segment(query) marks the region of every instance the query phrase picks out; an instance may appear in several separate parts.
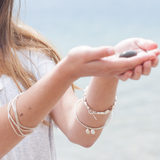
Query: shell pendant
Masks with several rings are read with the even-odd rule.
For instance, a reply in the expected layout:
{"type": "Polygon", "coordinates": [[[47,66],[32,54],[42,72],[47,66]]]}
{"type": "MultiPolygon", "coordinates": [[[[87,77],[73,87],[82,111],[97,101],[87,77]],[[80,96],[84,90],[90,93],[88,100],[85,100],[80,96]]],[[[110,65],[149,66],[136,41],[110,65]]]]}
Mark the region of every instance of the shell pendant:
{"type": "Polygon", "coordinates": [[[95,130],[92,129],[91,132],[92,136],[93,135],[95,134],[95,130]]]}
{"type": "Polygon", "coordinates": [[[88,129],[86,129],[86,134],[90,134],[90,130],[88,129]]]}
{"type": "Polygon", "coordinates": [[[95,130],[93,129],[89,130],[91,129],[86,129],[86,134],[90,134],[90,132],[93,136],[95,134],[95,130]]]}

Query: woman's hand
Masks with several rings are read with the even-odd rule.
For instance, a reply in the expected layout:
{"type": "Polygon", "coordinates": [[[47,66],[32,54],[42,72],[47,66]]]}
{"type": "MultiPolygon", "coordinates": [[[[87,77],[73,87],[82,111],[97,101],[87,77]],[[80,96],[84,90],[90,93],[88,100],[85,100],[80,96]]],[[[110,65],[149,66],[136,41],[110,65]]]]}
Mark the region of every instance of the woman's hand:
{"type": "MultiPolygon", "coordinates": [[[[69,53],[67,57],[66,56],[67,68],[71,71],[71,75],[77,79],[81,77],[88,76],[109,77],[117,77],[121,79],[122,74],[125,73],[132,72],[130,73],[131,75],[133,71],[132,71],[135,67],[140,66],[145,62],[149,61],[156,59],[156,56],[160,54],[160,51],[156,49],[149,51],[146,55],[146,51],[135,45],[135,43],[131,41],[121,42],[119,46],[118,44],[115,48],[111,47],[101,47],[93,48],[88,46],[84,46],[73,48],[69,53]],[[138,51],[138,55],[134,57],[128,58],[119,58],[118,54],[124,51],[125,50],[130,50],[130,49],[138,51]],[[128,47],[124,46],[127,42],[128,43],[128,47]],[[116,53],[115,55],[114,51],[115,49],[116,53]]],[[[147,49],[149,50],[155,48],[153,47],[148,47],[147,49]]]]}
{"type": "MultiPolygon", "coordinates": [[[[157,44],[154,42],[150,40],[146,40],[141,38],[133,38],[122,41],[115,46],[115,51],[117,55],[125,51],[132,50],[138,51],[136,52],[138,53],[143,51],[147,53],[149,53],[146,51],[150,51],[153,50],[157,48],[157,44]]],[[[122,80],[124,81],[128,79],[129,78],[134,80],[138,80],[141,76],[142,75],[149,75],[152,67],[156,67],[157,66],[159,61],[158,57],[157,57],[159,53],[157,51],[156,56],[156,58],[151,61],[147,61],[142,64],[141,64],[137,66],[132,70],[126,72],[117,76],[117,78],[122,80]]]]}

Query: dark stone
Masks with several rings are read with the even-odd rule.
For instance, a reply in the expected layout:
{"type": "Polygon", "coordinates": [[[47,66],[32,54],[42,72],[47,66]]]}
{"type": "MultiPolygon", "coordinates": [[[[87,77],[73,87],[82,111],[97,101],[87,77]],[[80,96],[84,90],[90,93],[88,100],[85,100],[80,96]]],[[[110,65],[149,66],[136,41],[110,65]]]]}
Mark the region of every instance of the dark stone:
{"type": "Polygon", "coordinates": [[[137,55],[137,52],[135,51],[127,51],[122,53],[121,53],[119,57],[122,57],[127,58],[132,57],[137,55]]]}

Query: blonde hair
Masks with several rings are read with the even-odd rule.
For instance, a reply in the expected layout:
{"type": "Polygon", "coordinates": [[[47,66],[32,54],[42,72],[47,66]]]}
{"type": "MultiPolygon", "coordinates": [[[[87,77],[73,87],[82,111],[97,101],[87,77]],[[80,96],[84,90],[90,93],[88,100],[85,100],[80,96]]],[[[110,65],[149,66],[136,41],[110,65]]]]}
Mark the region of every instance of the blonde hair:
{"type": "MultiPolygon", "coordinates": [[[[15,19],[12,15],[14,0],[4,0],[1,2],[0,11],[0,41],[1,45],[0,50],[2,55],[0,57],[1,57],[0,62],[0,72],[9,76],[13,78],[13,79],[20,91],[22,91],[19,85],[18,86],[18,81],[27,89],[31,87],[37,80],[32,73],[28,70],[24,69],[17,56],[16,51],[21,51],[24,49],[37,51],[47,55],[48,56],[57,64],[61,59],[59,55],[57,50],[53,44],[48,41],[40,34],[36,31],[30,27],[20,22],[17,18],[15,19]]],[[[73,91],[74,89],[74,85],[72,85],[73,91]]]]}
{"type": "MultiPolygon", "coordinates": [[[[25,89],[29,89],[37,80],[33,74],[28,70],[24,69],[17,56],[16,51],[21,51],[24,49],[37,51],[47,55],[48,56],[57,64],[61,59],[55,46],[44,38],[43,36],[36,31],[30,27],[22,23],[12,16],[12,12],[13,8],[14,0],[1,0],[0,7],[0,60],[0,73],[10,76],[14,81],[21,92],[22,92],[22,90],[19,85],[18,82],[20,82],[25,89]]],[[[49,122],[43,121],[43,123],[49,126],[49,122]]],[[[74,91],[74,88],[79,88],[72,84],[72,88],[74,91]]],[[[21,1],[19,0],[19,4],[21,1]]]]}

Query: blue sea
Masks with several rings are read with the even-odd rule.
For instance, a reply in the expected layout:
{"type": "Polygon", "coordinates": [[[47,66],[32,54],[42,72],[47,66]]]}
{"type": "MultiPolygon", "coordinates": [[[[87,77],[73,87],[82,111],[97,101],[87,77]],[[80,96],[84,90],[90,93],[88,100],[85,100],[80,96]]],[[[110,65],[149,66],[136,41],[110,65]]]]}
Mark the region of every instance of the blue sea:
{"type": "MultiPolygon", "coordinates": [[[[62,56],[65,57],[71,48],[82,45],[88,45],[94,47],[106,45],[115,45],[122,40],[133,37],[140,37],[153,40],[160,45],[160,0],[136,0],[132,1],[128,0],[50,0],[26,0],[28,1],[22,0],[21,15],[23,21],[38,31],[52,41],[60,51],[62,56]]],[[[58,160],[160,160],[160,66],[153,68],[150,76],[144,76],[138,81],[129,80],[126,82],[120,82],[117,91],[118,100],[112,121],[104,130],[102,134],[95,144],[90,148],[87,149],[71,143],[59,129],[55,129],[55,138],[57,149],[57,154],[58,160]]],[[[76,83],[79,87],[84,88],[89,84],[90,78],[88,77],[79,79],[76,83]]],[[[76,93],[79,98],[82,97],[82,90],[76,93]]]]}

